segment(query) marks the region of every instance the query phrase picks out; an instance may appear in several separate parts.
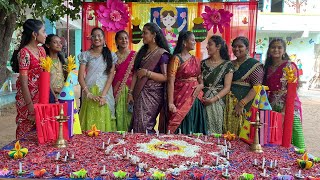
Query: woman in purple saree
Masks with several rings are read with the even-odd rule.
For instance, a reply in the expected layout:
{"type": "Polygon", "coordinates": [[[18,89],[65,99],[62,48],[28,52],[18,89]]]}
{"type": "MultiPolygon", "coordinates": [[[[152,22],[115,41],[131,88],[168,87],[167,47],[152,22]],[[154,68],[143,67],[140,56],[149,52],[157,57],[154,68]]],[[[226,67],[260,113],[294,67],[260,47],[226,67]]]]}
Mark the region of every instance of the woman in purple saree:
{"type": "MultiPolygon", "coordinates": [[[[154,132],[154,127],[156,124],[156,119],[162,108],[165,101],[166,94],[165,93],[165,83],[167,80],[167,65],[170,57],[168,45],[165,38],[157,25],[153,23],[146,23],[143,28],[143,32],[142,36],[144,44],[139,51],[135,59],[133,79],[132,78],[131,88],[128,93],[129,94],[128,99],[129,104],[133,104],[133,112],[131,125],[130,129],[138,133],[150,132],[154,132]]],[[[165,120],[160,120],[159,127],[161,132],[165,126],[165,120]]]]}

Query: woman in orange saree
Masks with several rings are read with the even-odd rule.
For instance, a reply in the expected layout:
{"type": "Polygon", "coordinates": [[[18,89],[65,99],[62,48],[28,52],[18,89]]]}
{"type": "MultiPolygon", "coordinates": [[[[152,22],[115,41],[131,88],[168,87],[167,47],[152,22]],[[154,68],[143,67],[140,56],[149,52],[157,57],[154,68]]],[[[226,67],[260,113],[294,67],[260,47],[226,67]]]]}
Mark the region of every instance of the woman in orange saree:
{"type": "Polygon", "coordinates": [[[203,85],[201,76],[200,63],[198,59],[194,56],[189,53],[189,51],[193,50],[195,45],[195,38],[192,32],[188,31],[182,31],[179,35],[178,41],[173,54],[174,54],[173,58],[169,61],[168,76],[168,94],[169,118],[168,131],[177,133],[178,127],[183,134],[188,134],[192,132],[197,133],[206,133],[206,124],[205,113],[203,105],[200,100],[202,96],[202,91],[203,85]]]}

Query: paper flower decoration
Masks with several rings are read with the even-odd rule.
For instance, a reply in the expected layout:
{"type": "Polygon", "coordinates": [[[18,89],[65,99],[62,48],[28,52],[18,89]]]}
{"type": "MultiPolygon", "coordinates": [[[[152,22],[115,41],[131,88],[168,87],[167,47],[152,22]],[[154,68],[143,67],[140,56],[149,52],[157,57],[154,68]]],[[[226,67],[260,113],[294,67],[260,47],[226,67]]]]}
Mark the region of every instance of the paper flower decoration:
{"type": "Polygon", "coordinates": [[[237,135],[233,134],[229,131],[227,131],[227,134],[224,134],[224,139],[227,139],[225,140],[230,141],[235,140],[236,136],[237,135]]]}
{"type": "Polygon", "coordinates": [[[282,69],[285,71],[285,77],[288,83],[295,83],[297,80],[297,76],[296,78],[295,72],[296,70],[291,67],[286,67],[282,69]]]}
{"type": "Polygon", "coordinates": [[[68,73],[69,73],[76,68],[76,66],[75,57],[70,55],[67,59],[68,59],[67,64],[66,66],[65,64],[65,68],[68,73]]]}
{"type": "Polygon", "coordinates": [[[38,178],[43,176],[47,171],[44,169],[40,169],[42,170],[36,170],[33,172],[33,176],[38,178]]]}
{"type": "Polygon", "coordinates": [[[117,178],[124,179],[126,177],[127,173],[121,170],[120,170],[116,172],[113,172],[114,177],[117,178]]]}
{"type": "Polygon", "coordinates": [[[213,135],[215,138],[219,138],[223,136],[221,135],[223,134],[213,133],[213,135]]]}
{"type": "Polygon", "coordinates": [[[165,174],[159,171],[155,171],[152,175],[153,179],[156,180],[161,180],[165,179],[165,174]]]}
{"type": "Polygon", "coordinates": [[[84,168],[80,170],[72,173],[70,176],[70,178],[86,178],[87,174],[87,172],[84,168]]]}
{"type": "Polygon", "coordinates": [[[6,168],[2,168],[4,169],[0,170],[0,176],[5,176],[10,174],[10,171],[6,168]]]}
{"type": "Polygon", "coordinates": [[[267,92],[265,91],[269,89],[268,86],[258,85],[260,86],[255,86],[253,87],[256,93],[256,95],[252,104],[253,107],[264,110],[272,110],[272,109],[267,97],[267,92]]]}
{"type": "Polygon", "coordinates": [[[254,179],[254,175],[252,174],[247,173],[243,173],[240,177],[240,180],[253,180],[254,179]]]}
{"type": "Polygon", "coordinates": [[[319,163],[320,162],[320,158],[319,157],[315,157],[312,159],[315,163],[319,163]]]}
{"type": "Polygon", "coordinates": [[[295,152],[299,154],[304,154],[305,153],[305,149],[304,148],[300,149],[298,148],[294,148],[295,152]]]}
{"type": "Polygon", "coordinates": [[[309,169],[313,167],[313,162],[311,161],[309,161],[308,155],[309,154],[305,153],[304,154],[302,157],[302,159],[297,159],[297,162],[300,168],[305,169],[309,169]]]}
{"type": "Polygon", "coordinates": [[[112,0],[108,1],[103,5],[99,5],[99,7],[97,11],[97,18],[102,25],[102,28],[106,30],[106,31],[110,31],[117,32],[117,31],[125,29],[129,20],[129,12],[127,7],[123,1],[119,0],[112,0]]]}
{"type": "Polygon", "coordinates": [[[218,28],[220,33],[223,33],[224,31],[223,27],[225,26],[229,26],[231,19],[231,17],[234,15],[228,11],[226,11],[223,9],[218,9],[220,10],[213,9],[208,6],[205,6],[205,13],[202,13],[201,16],[203,17],[204,21],[204,25],[208,31],[213,27],[213,31],[214,35],[217,31],[217,27],[218,28]]]}
{"type": "Polygon", "coordinates": [[[125,131],[117,131],[117,133],[120,133],[118,134],[122,135],[127,132],[125,131]]]}
{"type": "Polygon", "coordinates": [[[94,136],[98,136],[100,134],[100,130],[98,130],[95,124],[93,126],[92,124],[91,130],[88,130],[87,132],[88,136],[93,137],[94,136]]]}
{"type": "Polygon", "coordinates": [[[50,72],[53,62],[51,58],[48,56],[45,58],[41,57],[40,60],[40,65],[46,72],[50,72]]]}
{"type": "Polygon", "coordinates": [[[19,141],[18,140],[15,144],[15,145],[14,149],[10,150],[8,153],[8,154],[11,158],[18,159],[22,158],[26,156],[28,152],[28,149],[26,148],[21,148],[19,141]]]}

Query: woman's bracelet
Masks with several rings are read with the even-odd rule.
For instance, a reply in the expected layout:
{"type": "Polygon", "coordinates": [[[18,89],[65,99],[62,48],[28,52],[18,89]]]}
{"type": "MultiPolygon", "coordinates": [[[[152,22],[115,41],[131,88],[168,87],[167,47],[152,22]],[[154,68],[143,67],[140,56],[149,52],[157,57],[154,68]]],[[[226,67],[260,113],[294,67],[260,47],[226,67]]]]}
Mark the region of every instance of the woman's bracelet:
{"type": "Polygon", "coordinates": [[[217,94],[216,96],[219,101],[221,99],[219,95],[217,94]]]}
{"type": "Polygon", "coordinates": [[[147,77],[148,75],[149,70],[146,70],[145,76],[147,77]]]}
{"type": "Polygon", "coordinates": [[[245,107],[247,103],[246,103],[244,99],[241,99],[239,102],[241,107],[245,107]]]}
{"type": "Polygon", "coordinates": [[[149,70],[148,73],[147,77],[150,79],[152,74],[151,70],[150,72],[149,70]]]}
{"type": "Polygon", "coordinates": [[[82,91],[83,92],[87,89],[89,88],[86,86],[85,86],[82,91]]]}

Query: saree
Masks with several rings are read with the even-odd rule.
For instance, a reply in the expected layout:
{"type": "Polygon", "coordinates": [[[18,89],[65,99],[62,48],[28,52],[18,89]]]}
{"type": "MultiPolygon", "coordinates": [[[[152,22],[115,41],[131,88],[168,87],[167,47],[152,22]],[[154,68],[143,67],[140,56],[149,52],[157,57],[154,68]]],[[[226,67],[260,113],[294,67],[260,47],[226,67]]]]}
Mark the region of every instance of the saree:
{"type": "MultiPolygon", "coordinates": [[[[247,95],[252,88],[254,84],[262,84],[263,78],[263,69],[262,64],[257,60],[252,58],[248,58],[250,59],[245,60],[234,73],[230,93],[227,94],[226,99],[226,106],[224,111],[224,115],[223,132],[225,133],[228,131],[237,135],[239,135],[243,122],[246,119],[244,114],[238,118],[234,113],[234,109],[237,103],[247,95]]],[[[253,100],[249,101],[244,108],[244,111],[247,112],[249,111],[253,100]]]]}
{"type": "MultiPolygon", "coordinates": [[[[202,75],[204,83],[204,97],[209,99],[212,98],[218,94],[224,87],[224,79],[225,75],[229,73],[234,71],[234,67],[231,61],[226,61],[222,63],[216,67],[211,67],[206,64],[207,60],[203,60],[201,64],[202,75]]],[[[223,132],[223,119],[225,104],[224,98],[222,98],[217,101],[209,105],[205,106],[207,117],[207,121],[208,131],[211,133],[217,133],[222,134],[223,132]]]]}
{"type": "MultiPolygon", "coordinates": [[[[147,78],[148,77],[144,77],[137,80],[135,86],[133,90],[134,106],[132,117],[132,121],[130,127],[134,132],[139,133],[145,133],[146,131],[150,132],[154,132],[154,127],[156,123],[156,119],[164,103],[165,94],[164,83],[157,82],[147,78]]],[[[161,73],[161,65],[168,63],[169,56],[167,51],[161,48],[157,48],[157,49],[153,51],[143,58],[140,65],[141,68],[147,69],[153,72],[161,73]]]]}
{"type": "Polygon", "coordinates": [[[206,133],[206,122],[204,108],[200,100],[202,96],[202,90],[195,99],[192,95],[194,91],[194,87],[199,84],[197,78],[201,74],[199,61],[196,57],[192,56],[187,60],[183,62],[182,58],[177,55],[170,61],[168,71],[168,76],[175,76],[174,89],[173,98],[174,96],[174,103],[178,112],[174,112],[176,113],[169,112],[168,131],[177,133],[178,126],[183,134],[189,134],[190,132],[199,133],[206,133]]]}
{"type": "MultiPolygon", "coordinates": [[[[265,85],[269,87],[269,101],[274,111],[282,113],[284,110],[286,104],[287,86],[287,81],[285,77],[285,73],[284,68],[288,67],[294,69],[295,69],[295,76],[299,78],[298,69],[296,65],[296,64],[290,61],[284,61],[278,68],[273,71],[271,67],[268,68],[267,73],[267,78],[265,84],[265,85]]],[[[299,148],[305,148],[304,135],[303,136],[302,123],[302,112],[301,103],[298,96],[296,96],[294,102],[294,118],[293,123],[292,144],[295,146],[299,148]]]]}
{"type": "MultiPolygon", "coordinates": [[[[39,102],[39,81],[40,73],[42,72],[42,68],[40,66],[40,60],[35,57],[28,48],[22,48],[18,54],[19,66],[19,70],[20,74],[16,82],[17,92],[15,99],[16,99],[16,105],[17,111],[16,122],[17,126],[16,133],[16,138],[19,139],[25,136],[25,134],[36,128],[36,126],[32,124],[28,118],[29,112],[27,103],[32,103],[30,102],[26,102],[23,96],[22,90],[22,86],[20,80],[21,75],[25,75],[28,76],[28,87],[33,105],[39,102]]],[[[45,51],[42,47],[38,47],[39,53],[39,57],[46,57],[45,51]]]]}
{"type": "Polygon", "coordinates": [[[114,79],[112,83],[115,100],[115,110],[116,122],[117,130],[120,131],[128,131],[129,126],[130,126],[132,115],[128,110],[127,98],[128,94],[128,90],[130,87],[132,79],[132,70],[134,63],[134,61],[135,51],[131,51],[127,57],[123,60],[118,57],[118,61],[115,66],[116,70],[116,75],[115,73],[114,79]]]}
{"type": "MultiPolygon", "coordinates": [[[[79,117],[82,130],[87,130],[91,129],[91,126],[95,124],[98,129],[105,132],[109,132],[116,131],[116,126],[114,105],[114,101],[113,90],[112,85],[108,91],[105,98],[107,103],[101,107],[98,102],[89,99],[85,96],[82,97],[82,102],[79,117]]],[[[89,91],[94,95],[100,96],[103,89],[104,88],[108,78],[108,76],[105,72],[107,64],[103,59],[102,55],[98,57],[92,56],[89,51],[85,51],[80,54],[78,59],[79,59],[81,64],[86,64],[86,72],[85,81],[89,91]]],[[[113,53],[112,56],[114,60],[117,56],[113,53]]]]}

